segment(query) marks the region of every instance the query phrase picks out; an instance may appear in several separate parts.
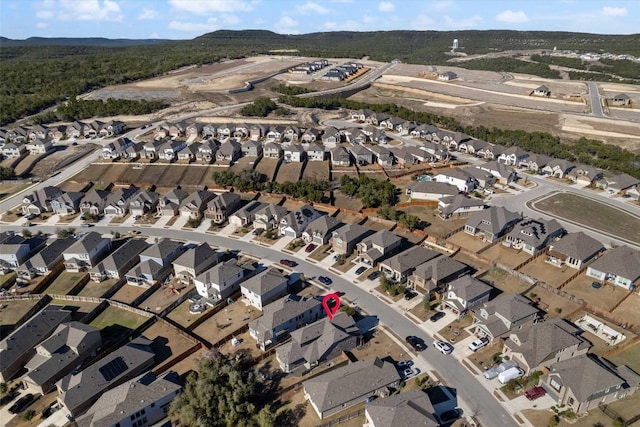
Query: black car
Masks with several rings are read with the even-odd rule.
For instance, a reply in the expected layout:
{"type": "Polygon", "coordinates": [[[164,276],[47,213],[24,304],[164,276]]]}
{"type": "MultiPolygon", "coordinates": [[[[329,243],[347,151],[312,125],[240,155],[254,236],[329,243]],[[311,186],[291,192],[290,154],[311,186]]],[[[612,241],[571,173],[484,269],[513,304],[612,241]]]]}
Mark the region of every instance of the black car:
{"type": "Polygon", "coordinates": [[[20,398],[10,407],[8,411],[13,414],[16,414],[21,412],[29,406],[34,400],[34,395],[32,394],[27,394],[20,398]]]}
{"type": "Polygon", "coordinates": [[[366,271],[367,269],[367,267],[361,266],[363,267],[359,267],[355,272],[356,275],[360,275],[366,271]]]}
{"type": "Polygon", "coordinates": [[[406,338],[406,342],[416,351],[422,351],[426,349],[426,346],[423,341],[418,338],[419,337],[411,336],[407,336],[406,338]]]}
{"type": "Polygon", "coordinates": [[[413,298],[418,294],[412,291],[408,290],[405,293],[405,300],[411,300],[413,298]]]}
{"type": "Polygon", "coordinates": [[[328,286],[332,284],[332,279],[328,277],[324,276],[319,276],[318,279],[320,282],[328,286]]]}
{"type": "Polygon", "coordinates": [[[367,277],[368,280],[373,280],[377,279],[380,275],[380,271],[372,271],[367,277]]]}
{"type": "Polygon", "coordinates": [[[456,409],[446,411],[441,414],[439,418],[444,424],[457,419],[460,418],[461,414],[462,411],[460,409],[456,408],[456,409]]]}
{"type": "Polygon", "coordinates": [[[436,322],[437,321],[445,316],[445,313],[440,311],[439,311],[432,315],[429,320],[432,322],[436,322]]]}

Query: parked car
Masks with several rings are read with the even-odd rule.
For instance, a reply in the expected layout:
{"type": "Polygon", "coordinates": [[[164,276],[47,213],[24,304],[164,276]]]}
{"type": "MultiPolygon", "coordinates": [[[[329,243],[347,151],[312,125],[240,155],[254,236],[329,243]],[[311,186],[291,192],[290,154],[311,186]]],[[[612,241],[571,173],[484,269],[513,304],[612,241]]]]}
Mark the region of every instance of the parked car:
{"type": "Polygon", "coordinates": [[[426,346],[422,340],[417,337],[413,336],[407,336],[406,338],[406,342],[416,351],[422,351],[426,349],[426,346]]]}
{"type": "Polygon", "coordinates": [[[95,225],[91,223],[83,223],[82,222],[81,227],[92,227],[95,225]]]}
{"type": "Polygon", "coordinates": [[[253,235],[258,236],[262,234],[265,231],[264,228],[256,228],[258,229],[254,229],[252,233],[253,235]]]}
{"type": "Polygon", "coordinates": [[[368,280],[373,280],[377,279],[380,275],[380,271],[372,271],[367,277],[368,280]]]}
{"type": "Polygon", "coordinates": [[[482,337],[470,343],[468,346],[469,349],[474,352],[487,345],[489,342],[488,338],[484,337],[482,337]]]}
{"type": "Polygon", "coordinates": [[[410,290],[407,290],[405,293],[404,299],[406,300],[410,300],[416,296],[417,294],[417,293],[410,290]]]}
{"type": "Polygon", "coordinates": [[[35,400],[33,394],[29,393],[20,398],[10,407],[8,411],[13,414],[16,414],[21,412],[25,409],[35,400]]]}
{"type": "Polygon", "coordinates": [[[321,283],[326,285],[328,286],[332,284],[332,279],[326,276],[319,276],[318,279],[321,283]]]}
{"type": "Polygon", "coordinates": [[[287,266],[292,268],[298,265],[298,263],[294,261],[285,259],[281,259],[280,262],[280,264],[287,266]]]}
{"type": "Polygon", "coordinates": [[[451,353],[454,349],[454,348],[450,343],[443,341],[434,341],[434,347],[440,351],[442,353],[446,355],[451,353]]]}
{"type": "Polygon", "coordinates": [[[456,409],[449,410],[442,413],[439,417],[441,421],[443,424],[448,423],[459,418],[462,414],[462,410],[458,408],[454,408],[456,409]]]}
{"type": "Polygon", "coordinates": [[[358,268],[355,272],[356,275],[360,275],[366,271],[367,269],[367,267],[362,266],[358,268]]]}
{"type": "Polygon", "coordinates": [[[420,372],[421,371],[417,368],[406,368],[406,369],[402,371],[402,376],[405,380],[414,376],[418,375],[420,372]]]}
{"type": "Polygon", "coordinates": [[[317,245],[312,243],[311,243],[305,248],[305,252],[307,253],[311,253],[314,250],[316,249],[317,245]]]}
{"type": "Polygon", "coordinates": [[[429,320],[432,322],[435,322],[441,319],[441,318],[445,317],[445,313],[440,311],[437,312],[431,316],[429,320]]]}
{"type": "Polygon", "coordinates": [[[518,367],[516,363],[510,360],[502,363],[495,367],[491,368],[487,370],[483,373],[483,376],[488,379],[492,379],[496,377],[502,372],[503,372],[508,369],[515,367],[518,367]]]}
{"type": "Polygon", "coordinates": [[[526,391],[525,394],[526,398],[531,401],[543,396],[546,394],[546,390],[540,386],[536,386],[531,389],[526,391]]]}
{"type": "Polygon", "coordinates": [[[413,360],[407,360],[403,361],[400,361],[396,363],[396,367],[403,370],[410,367],[414,364],[413,360]]]}
{"type": "Polygon", "coordinates": [[[521,377],[524,375],[524,371],[517,367],[513,367],[506,370],[498,375],[498,381],[503,384],[505,384],[510,381],[521,377]]]}

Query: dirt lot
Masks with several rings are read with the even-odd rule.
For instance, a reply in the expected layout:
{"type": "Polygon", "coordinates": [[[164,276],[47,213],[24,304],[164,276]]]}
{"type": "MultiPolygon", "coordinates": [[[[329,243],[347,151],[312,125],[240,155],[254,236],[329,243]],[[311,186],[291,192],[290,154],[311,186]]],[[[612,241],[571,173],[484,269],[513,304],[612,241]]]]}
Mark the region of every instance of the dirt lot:
{"type": "Polygon", "coordinates": [[[547,312],[546,318],[563,317],[579,308],[578,304],[572,302],[565,298],[560,297],[545,290],[538,286],[535,286],[528,292],[526,296],[533,299],[532,295],[535,295],[535,298],[540,298],[540,302],[539,307],[547,312]]]}
{"type": "Polygon", "coordinates": [[[414,207],[401,208],[402,212],[419,216],[424,221],[428,222],[430,225],[424,230],[430,235],[441,237],[446,235],[464,225],[467,220],[467,218],[444,221],[439,216],[436,208],[432,208],[425,206],[412,206],[414,207]]]}
{"type": "Polygon", "coordinates": [[[161,287],[140,303],[139,307],[158,314],[179,298],[181,294],[188,293],[195,288],[195,285],[186,286],[178,283],[178,282],[175,278],[169,285],[161,287]],[[170,289],[172,283],[174,287],[173,293],[170,289]]]}
{"type": "Polygon", "coordinates": [[[510,292],[521,293],[527,290],[530,286],[530,284],[523,280],[511,275],[506,271],[496,267],[494,267],[485,273],[479,276],[478,278],[490,284],[506,293],[510,292]]]}
{"type": "Polygon", "coordinates": [[[362,223],[363,226],[376,231],[385,230],[389,230],[393,229],[395,225],[388,225],[384,223],[368,219],[363,225],[362,223]]]}
{"type": "MultiPolygon", "coordinates": [[[[197,327],[193,332],[197,335],[203,338],[213,345],[214,345],[222,338],[262,315],[261,311],[253,307],[246,305],[240,301],[238,301],[217,313],[197,327]]],[[[252,347],[255,347],[255,340],[249,337],[252,347]]]]}
{"type": "MultiPolygon", "coordinates": [[[[180,325],[185,328],[188,328],[191,323],[201,316],[201,314],[190,314],[189,309],[191,302],[187,299],[182,303],[168,313],[167,317],[180,325]]],[[[209,306],[207,309],[208,310],[212,309],[209,306]]]]}
{"type": "Polygon", "coordinates": [[[421,242],[425,240],[426,236],[420,235],[422,234],[417,234],[412,232],[407,229],[396,227],[393,231],[393,233],[401,237],[403,237],[413,244],[416,245],[420,244],[421,242]]]}
{"type": "Polygon", "coordinates": [[[303,163],[298,162],[294,162],[286,163],[283,162],[278,171],[275,181],[279,183],[290,182],[296,182],[300,180],[302,169],[303,163]]]}
{"type": "Polygon", "coordinates": [[[111,299],[129,304],[132,302],[146,290],[146,288],[136,286],[127,284],[124,284],[111,298],[111,299]]]}
{"type": "Polygon", "coordinates": [[[640,297],[637,293],[633,293],[626,298],[613,312],[614,315],[627,319],[632,323],[640,326],[640,319],[637,314],[640,313],[640,297]]]}
{"type": "Polygon", "coordinates": [[[258,164],[255,168],[256,171],[266,176],[268,181],[272,181],[275,177],[274,176],[277,164],[278,164],[279,160],[267,158],[262,158],[258,164]]]}
{"type": "Polygon", "coordinates": [[[602,308],[609,311],[629,293],[621,287],[605,284],[601,289],[594,289],[591,285],[595,279],[586,276],[584,272],[564,287],[563,290],[577,297],[582,299],[591,304],[602,308]]]}
{"type": "Polygon", "coordinates": [[[477,252],[481,249],[489,245],[489,243],[485,242],[481,239],[470,235],[463,231],[460,231],[447,239],[447,241],[453,244],[467,249],[472,251],[477,252]]]}
{"type": "Polygon", "coordinates": [[[3,181],[0,185],[0,198],[13,194],[15,194],[21,191],[30,186],[30,184],[23,182],[17,182],[3,181]]]}
{"type": "Polygon", "coordinates": [[[546,256],[543,255],[539,257],[519,270],[519,271],[536,279],[552,286],[557,287],[577,272],[577,270],[564,266],[560,268],[546,262],[546,256]]]}
{"type": "Polygon", "coordinates": [[[494,246],[490,249],[482,253],[482,255],[496,262],[498,262],[508,267],[513,268],[517,266],[531,257],[531,255],[523,251],[519,251],[503,246],[501,243],[494,246]]]}
{"type": "Polygon", "coordinates": [[[327,161],[319,162],[321,161],[310,161],[306,163],[305,168],[303,172],[303,179],[316,180],[323,180],[328,181],[329,177],[329,162],[327,161]]]}
{"type": "MultiPolygon", "coordinates": [[[[353,215],[343,212],[339,212],[337,216],[335,217],[338,219],[343,223],[347,224],[348,223],[356,223],[360,224],[363,220],[363,218],[358,216],[353,215]]],[[[338,206],[340,205],[335,205],[338,206]]]]}
{"type": "Polygon", "coordinates": [[[118,279],[109,279],[101,282],[97,283],[93,281],[89,281],[83,288],[78,295],[82,296],[93,297],[100,297],[116,283],[118,279]]]}
{"type": "Polygon", "coordinates": [[[153,341],[152,346],[155,352],[155,361],[157,365],[169,359],[177,356],[195,344],[196,343],[177,333],[174,329],[166,327],[166,325],[160,322],[156,322],[142,333],[145,337],[153,341]]]}
{"type": "Polygon", "coordinates": [[[235,173],[239,173],[241,171],[246,170],[250,170],[254,168],[254,165],[258,159],[255,157],[242,157],[236,161],[229,169],[231,171],[235,173]]]}
{"type": "Polygon", "coordinates": [[[0,339],[4,338],[13,328],[16,322],[32,308],[39,300],[26,300],[4,301],[0,303],[1,310],[0,311],[0,339]]]}
{"type": "Polygon", "coordinates": [[[459,251],[452,257],[457,260],[473,267],[478,271],[484,271],[488,269],[489,265],[465,253],[459,251]]]}
{"type": "Polygon", "coordinates": [[[560,218],[565,218],[583,225],[635,242],[640,242],[640,227],[638,226],[640,217],[636,215],[634,216],[626,212],[596,201],[575,194],[567,193],[554,194],[532,204],[535,208],[560,218]]]}

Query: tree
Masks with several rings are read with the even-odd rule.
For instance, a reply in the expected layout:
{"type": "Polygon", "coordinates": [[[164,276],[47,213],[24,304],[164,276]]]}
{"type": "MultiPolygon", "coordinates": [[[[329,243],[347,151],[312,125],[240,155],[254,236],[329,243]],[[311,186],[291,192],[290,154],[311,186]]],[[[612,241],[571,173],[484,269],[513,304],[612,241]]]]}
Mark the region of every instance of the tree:
{"type": "Polygon", "coordinates": [[[377,214],[385,219],[395,221],[399,220],[398,219],[398,213],[394,207],[389,205],[384,205],[377,209],[377,214]]]}
{"type": "Polygon", "coordinates": [[[15,177],[15,170],[11,168],[7,167],[0,167],[0,180],[7,180],[14,179],[15,177]]]}
{"type": "Polygon", "coordinates": [[[24,238],[31,238],[32,236],[32,235],[31,231],[25,228],[23,228],[21,233],[24,238]]]}
{"type": "Polygon", "coordinates": [[[173,400],[169,412],[170,419],[178,425],[191,426],[225,427],[229,426],[248,427],[270,427],[274,425],[273,415],[266,407],[260,411],[258,406],[261,401],[261,388],[253,370],[243,366],[243,359],[229,358],[219,353],[212,353],[199,360],[197,373],[193,373],[188,377],[182,393],[173,400]]]}
{"type": "Polygon", "coordinates": [[[420,218],[416,215],[402,214],[399,219],[399,223],[410,230],[413,230],[419,228],[422,222],[420,218]]]}

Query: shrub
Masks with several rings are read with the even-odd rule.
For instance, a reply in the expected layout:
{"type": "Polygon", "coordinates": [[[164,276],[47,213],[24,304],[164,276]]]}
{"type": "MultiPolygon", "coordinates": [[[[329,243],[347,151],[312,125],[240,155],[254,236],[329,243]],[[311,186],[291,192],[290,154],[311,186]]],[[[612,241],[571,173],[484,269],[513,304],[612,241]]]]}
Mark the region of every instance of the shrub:
{"type": "Polygon", "coordinates": [[[36,411],[34,409],[30,409],[25,412],[24,412],[22,416],[23,420],[28,421],[32,420],[35,416],[36,415],[36,411]]]}
{"type": "Polygon", "coordinates": [[[553,415],[549,420],[548,422],[548,426],[551,427],[556,427],[559,423],[559,418],[557,415],[553,415]]]}

